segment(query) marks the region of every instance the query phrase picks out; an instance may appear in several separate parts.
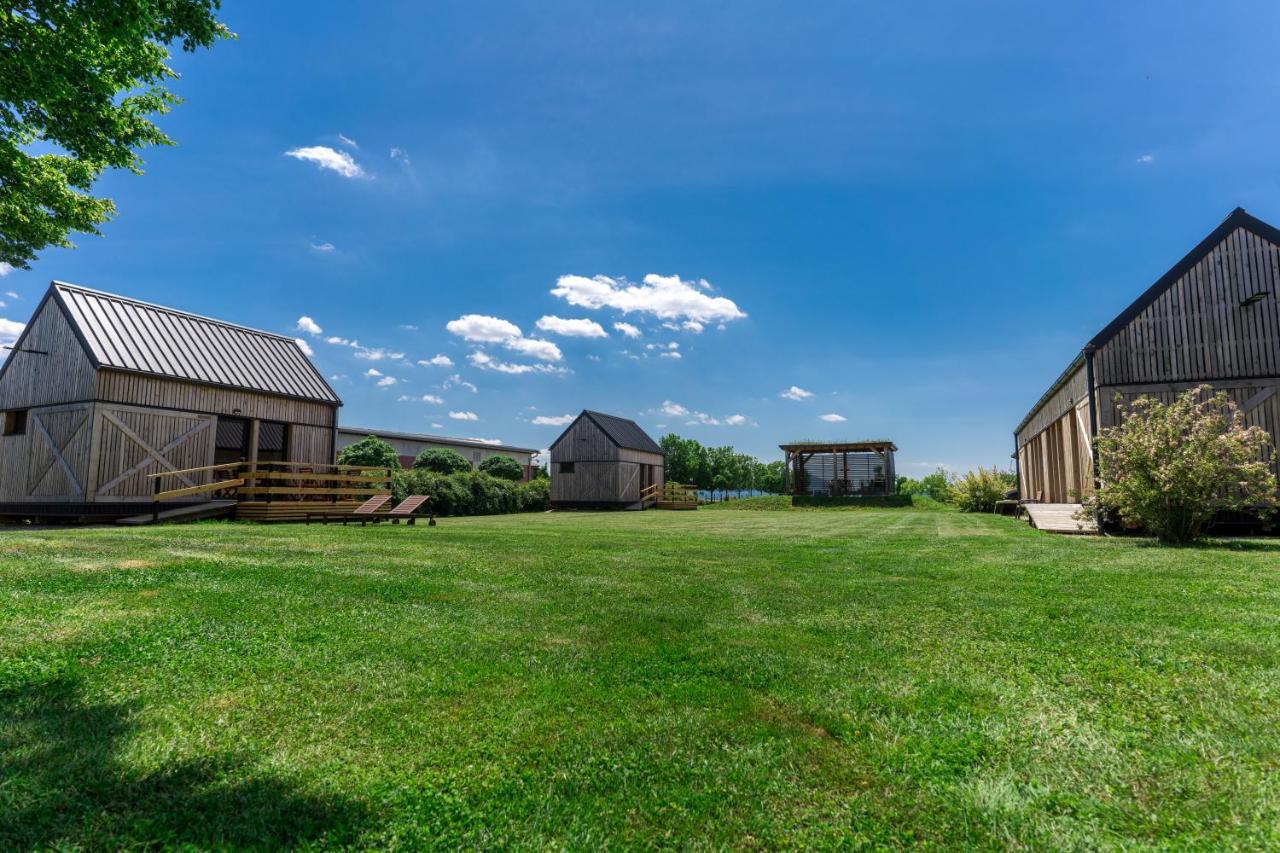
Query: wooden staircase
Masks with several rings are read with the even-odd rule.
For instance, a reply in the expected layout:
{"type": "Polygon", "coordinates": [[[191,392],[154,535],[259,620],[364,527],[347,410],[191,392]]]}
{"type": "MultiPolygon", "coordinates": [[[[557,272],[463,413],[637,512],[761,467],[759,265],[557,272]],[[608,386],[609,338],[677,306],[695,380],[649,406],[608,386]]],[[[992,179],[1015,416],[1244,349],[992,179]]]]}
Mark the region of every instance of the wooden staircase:
{"type": "Polygon", "coordinates": [[[656,484],[652,485],[643,490],[641,494],[641,507],[652,505],[655,509],[672,510],[696,510],[698,506],[697,493],[694,487],[678,483],[668,482],[660,485],[656,484]]]}

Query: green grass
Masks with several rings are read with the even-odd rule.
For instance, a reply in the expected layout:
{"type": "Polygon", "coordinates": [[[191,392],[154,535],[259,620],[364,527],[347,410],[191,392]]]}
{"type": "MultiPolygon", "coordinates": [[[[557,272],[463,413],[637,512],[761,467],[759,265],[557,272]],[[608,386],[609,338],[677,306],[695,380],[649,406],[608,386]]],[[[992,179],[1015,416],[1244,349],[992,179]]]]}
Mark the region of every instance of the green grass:
{"type": "Polygon", "coordinates": [[[0,848],[194,846],[820,847],[925,843],[949,847],[1260,847],[1280,845],[1280,542],[1262,541],[1169,550],[1140,541],[1052,537],[1005,518],[912,510],[729,512],[582,513],[441,520],[440,527],[264,527],[216,523],[164,528],[0,532],[0,848]]]}

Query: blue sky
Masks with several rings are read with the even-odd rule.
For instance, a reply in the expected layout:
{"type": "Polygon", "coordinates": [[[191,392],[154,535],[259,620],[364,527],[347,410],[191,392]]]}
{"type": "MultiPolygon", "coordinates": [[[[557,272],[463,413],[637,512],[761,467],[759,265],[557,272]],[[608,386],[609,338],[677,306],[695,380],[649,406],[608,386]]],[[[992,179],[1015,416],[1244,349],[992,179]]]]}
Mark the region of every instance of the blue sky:
{"type": "Polygon", "coordinates": [[[893,437],[902,473],[1009,463],[1013,426],[1085,341],[1237,206],[1279,222],[1275,45],[1280,7],[1263,3],[913,3],[776,3],[268,4],[230,0],[223,17],[240,38],[178,61],[184,104],[160,121],[179,145],[147,152],[146,175],[110,174],[98,186],[121,210],[103,232],[0,279],[0,333],[25,319],[50,278],[66,280],[304,338],[344,399],[343,423],[484,438],[543,448],[558,434],[557,419],[589,407],[634,417],[656,434],[671,431],[776,459],[778,442],[804,437],[893,437]],[[297,329],[304,316],[322,331],[297,329]]]}

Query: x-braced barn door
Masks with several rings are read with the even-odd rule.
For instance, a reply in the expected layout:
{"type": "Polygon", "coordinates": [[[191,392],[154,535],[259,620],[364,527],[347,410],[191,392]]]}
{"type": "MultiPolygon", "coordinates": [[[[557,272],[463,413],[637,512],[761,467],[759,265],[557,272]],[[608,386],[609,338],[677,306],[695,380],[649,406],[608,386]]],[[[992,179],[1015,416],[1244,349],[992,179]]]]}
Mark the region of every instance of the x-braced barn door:
{"type": "Polygon", "coordinates": [[[29,415],[30,451],[27,476],[26,491],[31,497],[78,499],[84,496],[84,480],[87,470],[91,431],[91,404],[78,404],[50,410],[34,411],[29,415]]]}
{"type": "MultiPolygon", "coordinates": [[[[96,460],[98,485],[94,497],[105,500],[150,498],[152,484],[148,474],[178,471],[205,466],[212,462],[214,416],[126,407],[100,407],[96,460]]],[[[203,475],[175,474],[164,483],[165,488],[187,487],[204,482],[203,475]]]]}

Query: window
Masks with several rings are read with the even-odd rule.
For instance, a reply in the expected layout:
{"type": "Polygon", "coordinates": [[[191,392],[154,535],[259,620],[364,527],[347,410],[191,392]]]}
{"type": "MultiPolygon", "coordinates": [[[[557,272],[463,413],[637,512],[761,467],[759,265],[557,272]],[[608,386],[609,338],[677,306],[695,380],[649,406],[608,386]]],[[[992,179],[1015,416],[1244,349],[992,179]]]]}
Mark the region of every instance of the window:
{"type": "Polygon", "coordinates": [[[574,474],[574,462],[562,462],[558,464],[558,473],[565,474],[574,474]]]}
{"type": "Polygon", "coordinates": [[[27,410],[12,410],[3,413],[3,435],[20,435],[25,434],[27,422],[27,410]]]}
{"type": "Polygon", "coordinates": [[[472,463],[479,463],[482,459],[483,455],[481,451],[472,451],[472,463]]]}

